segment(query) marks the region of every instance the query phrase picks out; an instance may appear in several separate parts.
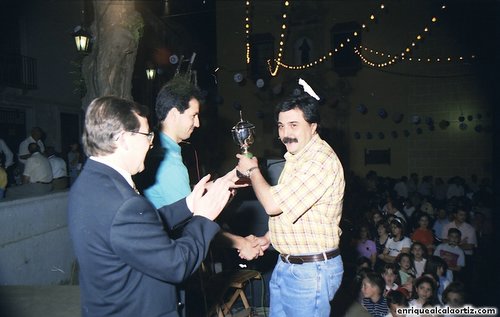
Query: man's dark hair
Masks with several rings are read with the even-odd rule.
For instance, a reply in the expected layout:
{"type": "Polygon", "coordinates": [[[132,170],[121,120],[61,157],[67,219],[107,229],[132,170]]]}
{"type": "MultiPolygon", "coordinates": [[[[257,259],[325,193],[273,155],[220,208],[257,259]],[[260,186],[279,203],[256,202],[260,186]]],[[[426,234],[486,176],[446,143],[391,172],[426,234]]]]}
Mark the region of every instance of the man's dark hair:
{"type": "Polygon", "coordinates": [[[158,121],[163,121],[166,117],[168,113],[172,108],[176,108],[180,113],[184,113],[185,110],[189,108],[189,102],[191,99],[195,99],[202,103],[202,98],[200,90],[187,79],[181,76],[174,77],[174,78],[164,85],[158,94],[156,100],[155,110],[158,121]]]}
{"type": "Polygon", "coordinates": [[[40,152],[40,148],[38,144],[36,143],[30,143],[28,146],[28,151],[32,154],[38,152],[40,152]]]}
{"type": "Polygon", "coordinates": [[[301,95],[297,96],[293,96],[287,99],[278,105],[275,112],[276,119],[278,121],[279,113],[284,112],[295,109],[298,109],[302,111],[305,121],[309,123],[309,124],[316,123],[319,125],[320,121],[319,104],[316,99],[313,98],[306,93],[302,93],[301,95]]]}
{"type": "Polygon", "coordinates": [[[462,235],[460,230],[456,228],[450,228],[447,233],[448,237],[451,234],[457,234],[460,238],[461,236],[462,235]]]}

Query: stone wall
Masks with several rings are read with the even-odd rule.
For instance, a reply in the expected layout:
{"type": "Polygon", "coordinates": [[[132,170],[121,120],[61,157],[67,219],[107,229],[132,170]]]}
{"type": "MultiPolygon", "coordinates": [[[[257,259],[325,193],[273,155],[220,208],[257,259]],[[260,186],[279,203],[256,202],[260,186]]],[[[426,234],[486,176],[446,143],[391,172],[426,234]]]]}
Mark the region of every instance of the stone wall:
{"type": "Polygon", "coordinates": [[[71,283],[72,271],[75,260],[69,235],[67,221],[67,210],[68,192],[58,192],[47,195],[4,202],[0,202],[0,285],[43,285],[66,284],[71,283]]]}

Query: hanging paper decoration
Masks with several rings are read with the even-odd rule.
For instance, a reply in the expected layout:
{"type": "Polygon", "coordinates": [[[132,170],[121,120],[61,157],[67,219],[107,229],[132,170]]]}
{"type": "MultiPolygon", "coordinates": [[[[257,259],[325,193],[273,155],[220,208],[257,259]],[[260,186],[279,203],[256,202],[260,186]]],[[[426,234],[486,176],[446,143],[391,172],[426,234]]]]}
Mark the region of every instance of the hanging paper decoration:
{"type": "Polygon", "coordinates": [[[368,111],[367,107],[363,104],[359,104],[357,107],[357,111],[362,114],[366,114],[368,111]]]}
{"type": "Polygon", "coordinates": [[[233,79],[235,82],[239,84],[240,83],[242,83],[244,78],[242,74],[240,73],[236,73],[235,75],[234,73],[233,79]]]}
{"type": "Polygon", "coordinates": [[[458,121],[460,122],[464,122],[465,121],[465,117],[462,115],[458,117],[458,121]]]}
{"type": "Polygon", "coordinates": [[[263,88],[265,83],[263,79],[259,78],[258,80],[257,78],[256,85],[258,89],[263,88]]]}
{"type": "Polygon", "coordinates": [[[472,115],[468,115],[467,118],[468,121],[472,121],[473,120],[473,116],[472,115]]]}
{"type": "Polygon", "coordinates": [[[174,54],[169,57],[169,62],[174,65],[178,63],[179,61],[179,57],[176,55],[174,54]]]}
{"type": "Polygon", "coordinates": [[[397,131],[393,131],[392,130],[391,135],[393,138],[398,138],[398,134],[397,131]]]}
{"type": "Polygon", "coordinates": [[[439,127],[444,130],[445,129],[450,125],[450,122],[446,120],[441,120],[439,124],[439,127]]]}
{"type": "Polygon", "coordinates": [[[371,132],[367,132],[366,134],[366,138],[370,140],[374,137],[373,136],[371,132]]]}
{"type": "Polygon", "coordinates": [[[476,116],[476,117],[478,120],[482,119],[482,114],[480,113],[479,112],[476,116]]]}
{"type": "Polygon", "coordinates": [[[483,129],[482,125],[480,124],[479,124],[475,126],[474,130],[479,133],[481,133],[483,129]]]}
{"type": "Polygon", "coordinates": [[[433,117],[426,117],[425,119],[425,123],[430,126],[431,125],[435,124],[434,123],[433,119],[431,118],[433,117]]]}
{"type": "Polygon", "coordinates": [[[385,134],[383,132],[379,132],[378,136],[380,140],[381,139],[384,139],[385,138],[385,134]]]}
{"type": "Polygon", "coordinates": [[[468,125],[464,122],[460,122],[459,125],[459,129],[463,131],[465,131],[467,129],[468,125]]]}
{"type": "Polygon", "coordinates": [[[418,115],[413,115],[411,119],[411,122],[414,124],[419,124],[421,121],[421,117],[418,115]]]}
{"type": "Polygon", "coordinates": [[[383,119],[387,118],[387,114],[388,115],[386,110],[384,108],[380,108],[378,111],[378,115],[383,119]]]}
{"type": "Polygon", "coordinates": [[[404,117],[402,113],[395,113],[392,118],[394,119],[392,120],[396,123],[400,123],[402,121],[403,117],[404,117]]]}

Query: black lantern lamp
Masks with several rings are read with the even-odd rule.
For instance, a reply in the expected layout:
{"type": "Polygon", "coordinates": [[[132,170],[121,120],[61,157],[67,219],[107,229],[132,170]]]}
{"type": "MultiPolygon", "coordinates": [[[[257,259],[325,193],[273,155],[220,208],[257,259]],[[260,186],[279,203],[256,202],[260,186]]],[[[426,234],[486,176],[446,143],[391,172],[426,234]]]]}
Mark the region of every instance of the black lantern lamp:
{"type": "Polygon", "coordinates": [[[85,29],[82,25],[77,25],[79,26],[76,26],[72,35],[74,37],[76,46],[78,52],[87,53],[89,49],[89,46],[90,40],[92,36],[90,32],[85,29]]]}
{"type": "Polygon", "coordinates": [[[154,79],[156,75],[156,69],[152,66],[148,66],[146,69],[146,75],[148,80],[154,80],[154,79]]]}

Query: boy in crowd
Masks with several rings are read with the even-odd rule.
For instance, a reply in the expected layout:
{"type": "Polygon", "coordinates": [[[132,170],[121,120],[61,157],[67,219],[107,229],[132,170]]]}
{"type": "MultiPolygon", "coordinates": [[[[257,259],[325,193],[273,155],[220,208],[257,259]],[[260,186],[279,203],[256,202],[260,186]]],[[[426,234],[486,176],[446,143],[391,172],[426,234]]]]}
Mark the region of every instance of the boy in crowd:
{"type": "Polygon", "coordinates": [[[367,273],[362,282],[362,289],[361,289],[363,296],[362,305],[372,316],[377,317],[381,316],[382,317],[386,316],[388,313],[388,308],[386,299],[383,295],[385,288],[385,282],[381,275],[377,273],[373,272],[367,273]]]}
{"type": "Polygon", "coordinates": [[[465,257],[464,252],[459,245],[461,238],[461,232],[456,228],[450,228],[448,231],[447,242],[440,243],[433,254],[440,257],[447,263],[449,269],[456,272],[460,271],[465,265],[465,257]]]}

